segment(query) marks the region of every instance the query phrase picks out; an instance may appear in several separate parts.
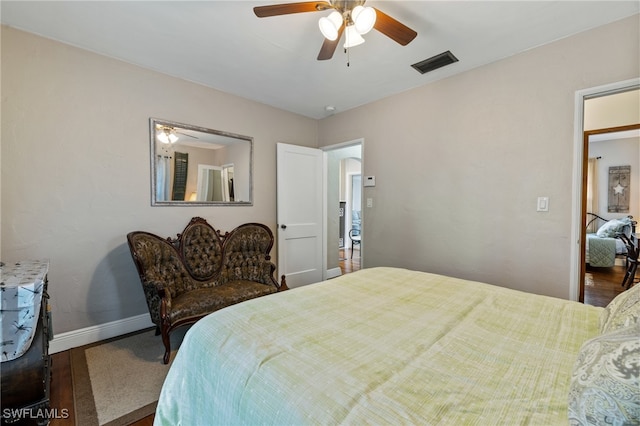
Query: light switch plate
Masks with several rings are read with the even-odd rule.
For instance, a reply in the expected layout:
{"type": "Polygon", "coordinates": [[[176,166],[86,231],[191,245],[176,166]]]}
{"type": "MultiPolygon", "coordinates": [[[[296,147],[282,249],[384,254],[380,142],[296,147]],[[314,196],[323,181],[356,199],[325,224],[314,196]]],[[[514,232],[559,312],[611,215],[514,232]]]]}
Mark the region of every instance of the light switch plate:
{"type": "Polygon", "coordinates": [[[549,197],[538,197],[537,202],[537,211],[540,212],[548,212],[549,210],[549,197]]]}

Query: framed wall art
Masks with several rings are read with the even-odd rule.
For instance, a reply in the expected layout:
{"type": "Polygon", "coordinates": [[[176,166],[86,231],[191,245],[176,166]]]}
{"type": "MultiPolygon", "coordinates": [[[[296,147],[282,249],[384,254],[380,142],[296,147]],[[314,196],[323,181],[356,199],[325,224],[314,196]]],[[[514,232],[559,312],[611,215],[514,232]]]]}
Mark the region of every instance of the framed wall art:
{"type": "Polygon", "coordinates": [[[629,213],[630,197],[630,178],[631,166],[627,165],[625,166],[613,166],[609,167],[608,203],[608,212],[613,213],[629,213]]]}

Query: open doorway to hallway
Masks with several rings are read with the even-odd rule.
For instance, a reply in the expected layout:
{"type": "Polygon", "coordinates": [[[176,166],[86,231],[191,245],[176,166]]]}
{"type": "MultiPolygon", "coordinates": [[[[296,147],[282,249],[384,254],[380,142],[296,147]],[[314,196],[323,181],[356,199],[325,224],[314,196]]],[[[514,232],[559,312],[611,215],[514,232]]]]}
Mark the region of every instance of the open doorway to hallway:
{"type": "Polygon", "coordinates": [[[362,141],[360,140],[323,148],[327,154],[327,266],[329,272],[328,276],[337,276],[356,271],[362,267],[364,237],[363,228],[365,218],[362,209],[362,141]]]}
{"type": "MultiPolygon", "coordinates": [[[[597,249],[600,238],[599,227],[616,220],[630,216],[636,222],[640,216],[640,194],[638,174],[640,155],[640,123],[638,123],[638,101],[640,94],[637,82],[632,84],[620,84],[620,86],[583,96],[583,138],[582,155],[581,248],[579,300],[587,304],[598,306],[606,306],[614,297],[625,289],[622,284],[629,263],[625,259],[626,248],[623,241],[615,241],[615,251],[612,243],[611,253],[607,257],[606,262],[598,257],[593,258],[592,252],[599,254],[601,250],[589,249],[593,245],[597,249]],[[619,202],[611,183],[616,171],[622,168],[628,170],[624,177],[630,181],[621,192],[624,196],[624,202],[619,202]],[[597,216],[597,221],[587,220],[597,216]],[[615,255],[615,262],[610,261],[615,255]]],[[[637,246],[637,238],[633,240],[637,246]]]]}
{"type": "MultiPolygon", "coordinates": [[[[640,188],[638,188],[640,159],[640,123],[628,126],[589,130],[585,132],[585,150],[588,155],[585,214],[586,212],[588,224],[586,228],[584,286],[584,303],[604,307],[626,288],[622,285],[629,264],[626,260],[627,249],[623,240],[617,236],[611,244],[610,252],[597,245],[607,241],[598,231],[600,227],[607,226],[609,220],[617,220],[629,217],[636,223],[640,214],[640,188]],[[611,183],[620,167],[629,169],[628,184],[623,189],[620,195],[616,195],[611,183]]],[[[633,229],[628,229],[630,236],[633,229]]],[[[634,235],[632,241],[637,241],[634,235]]]]}

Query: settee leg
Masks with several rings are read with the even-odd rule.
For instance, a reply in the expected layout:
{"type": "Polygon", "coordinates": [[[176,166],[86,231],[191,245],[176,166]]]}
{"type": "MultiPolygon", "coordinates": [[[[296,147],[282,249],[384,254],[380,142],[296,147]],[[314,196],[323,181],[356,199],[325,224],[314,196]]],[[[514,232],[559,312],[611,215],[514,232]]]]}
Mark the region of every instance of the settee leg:
{"type": "Polygon", "coordinates": [[[280,293],[280,291],[284,291],[289,289],[286,283],[286,279],[285,275],[282,275],[281,278],[281,282],[280,286],[278,290],[280,293]]]}
{"type": "Polygon", "coordinates": [[[163,362],[164,364],[168,364],[170,356],[171,350],[171,346],[169,334],[167,329],[163,329],[162,332],[162,338],[165,349],[165,352],[163,358],[163,362]]]}
{"type": "Polygon", "coordinates": [[[161,334],[161,330],[159,326],[156,326],[155,331],[155,336],[157,336],[161,334]]]}

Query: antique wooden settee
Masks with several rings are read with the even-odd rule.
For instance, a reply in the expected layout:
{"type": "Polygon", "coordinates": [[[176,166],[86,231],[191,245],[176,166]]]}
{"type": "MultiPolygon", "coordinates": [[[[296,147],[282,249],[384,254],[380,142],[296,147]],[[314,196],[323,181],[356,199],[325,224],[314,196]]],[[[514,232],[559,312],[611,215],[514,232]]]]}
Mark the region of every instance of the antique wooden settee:
{"type": "Polygon", "coordinates": [[[164,364],[168,363],[171,351],[169,334],[178,327],[194,323],[210,313],[236,303],[287,289],[284,275],[280,285],[274,277],[275,265],[270,258],[270,251],[274,242],[273,234],[267,226],[257,223],[244,224],[225,234],[215,230],[204,218],[194,217],[182,232],[175,238],[164,239],[146,231],[135,231],[127,235],[128,244],[142,284],[152,321],[157,325],[156,332],[161,335],[165,347],[164,364]]]}

